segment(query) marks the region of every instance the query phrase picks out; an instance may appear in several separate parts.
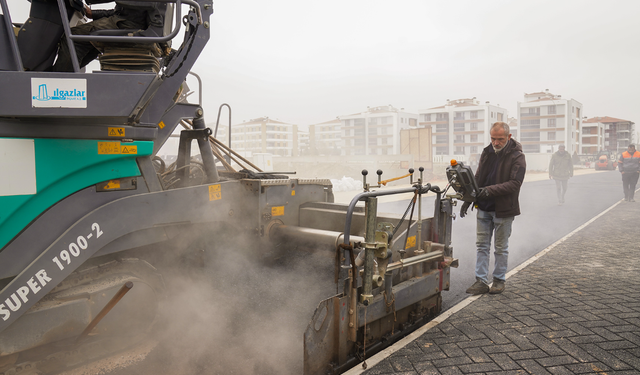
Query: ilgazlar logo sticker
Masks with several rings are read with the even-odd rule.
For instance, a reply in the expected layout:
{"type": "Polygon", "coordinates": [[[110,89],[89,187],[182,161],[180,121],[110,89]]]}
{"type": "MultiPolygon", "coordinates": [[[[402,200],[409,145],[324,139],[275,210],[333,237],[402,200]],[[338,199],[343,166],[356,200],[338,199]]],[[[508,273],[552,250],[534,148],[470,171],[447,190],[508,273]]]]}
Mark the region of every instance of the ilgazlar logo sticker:
{"type": "Polygon", "coordinates": [[[45,78],[31,78],[32,107],[37,108],[87,108],[87,102],[86,79],[67,79],[45,78]]]}

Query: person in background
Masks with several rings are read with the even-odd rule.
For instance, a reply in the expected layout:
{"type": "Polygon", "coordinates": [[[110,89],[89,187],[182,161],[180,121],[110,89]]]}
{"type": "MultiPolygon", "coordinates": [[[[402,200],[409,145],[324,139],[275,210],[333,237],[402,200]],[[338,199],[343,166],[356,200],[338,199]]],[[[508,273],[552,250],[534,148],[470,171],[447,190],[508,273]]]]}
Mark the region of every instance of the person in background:
{"type": "Polygon", "coordinates": [[[573,162],[571,156],[565,149],[565,145],[560,145],[557,152],[553,153],[549,166],[549,178],[555,180],[556,185],[558,202],[560,205],[564,203],[565,199],[565,194],[567,190],[568,181],[573,175],[573,162]]]}
{"type": "Polygon", "coordinates": [[[623,189],[625,197],[625,201],[635,202],[634,197],[636,186],[640,172],[640,152],[636,151],[635,144],[629,144],[627,150],[621,154],[618,163],[618,168],[621,172],[623,184],[623,189]]]}
{"type": "MultiPolygon", "coordinates": [[[[503,122],[495,122],[490,129],[491,144],[484,149],[480,157],[475,177],[480,189],[477,202],[477,235],[476,239],[477,255],[475,272],[476,282],[465,292],[474,295],[487,293],[496,294],[502,293],[505,288],[506,275],[508,260],[508,244],[514,218],[521,213],[518,199],[521,186],[523,182],[526,170],[526,163],[521,144],[511,138],[509,126],[503,122]],[[494,234],[495,262],[492,287],[489,287],[488,271],[490,261],[491,239],[494,234]]],[[[464,218],[471,203],[466,201],[461,208],[460,216],[464,218]]]]}

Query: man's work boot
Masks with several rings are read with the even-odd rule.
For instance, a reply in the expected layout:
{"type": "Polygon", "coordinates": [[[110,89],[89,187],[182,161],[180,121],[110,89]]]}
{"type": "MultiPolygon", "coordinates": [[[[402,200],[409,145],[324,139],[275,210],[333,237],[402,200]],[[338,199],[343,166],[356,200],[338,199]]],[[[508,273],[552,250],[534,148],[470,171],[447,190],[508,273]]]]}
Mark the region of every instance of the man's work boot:
{"type": "Polygon", "coordinates": [[[494,278],[493,281],[492,285],[489,291],[490,294],[499,294],[503,292],[505,288],[505,281],[500,280],[494,278]]]}
{"type": "Polygon", "coordinates": [[[489,286],[487,285],[483,282],[478,280],[470,287],[466,290],[466,293],[474,295],[484,294],[488,292],[489,292],[489,286]]]}

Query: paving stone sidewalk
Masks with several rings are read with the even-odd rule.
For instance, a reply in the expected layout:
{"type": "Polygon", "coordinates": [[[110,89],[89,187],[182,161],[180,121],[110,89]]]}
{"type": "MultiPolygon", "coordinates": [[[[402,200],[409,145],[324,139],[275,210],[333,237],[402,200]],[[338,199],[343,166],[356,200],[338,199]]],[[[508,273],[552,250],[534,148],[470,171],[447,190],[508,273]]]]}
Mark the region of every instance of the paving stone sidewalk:
{"type": "Polygon", "coordinates": [[[623,202],[508,279],[505,292],[499,295],[484,295],[387,358],[365,371],[365,375],[395,374],[640,374],[640,203],[623,202]]]}

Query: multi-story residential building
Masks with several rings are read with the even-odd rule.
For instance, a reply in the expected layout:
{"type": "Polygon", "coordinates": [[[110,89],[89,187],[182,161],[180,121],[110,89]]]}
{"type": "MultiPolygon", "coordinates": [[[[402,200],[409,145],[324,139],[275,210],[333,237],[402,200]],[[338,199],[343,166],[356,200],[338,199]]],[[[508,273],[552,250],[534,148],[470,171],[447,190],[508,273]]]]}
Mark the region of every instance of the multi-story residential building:
{"type": "Polygon", "coordinates": [[[582,154],[595,154],[600,150],[614,151],[618,153],[625,151],[630,143],[634,143],[635,123],[630,121],[607,116],[603,117],[594,117],[583,121],[582,130],[582,154]]]}
{"type": "Polygon", "coordinates": [[[580,149],[579,154],[594,155],[599,151],[606,150],[605,145],[605,131],[604,133],[605,124],[599,121],[597,117],[589,119],[583,119],[582,123],[580,149]]]}
{"type": "Polygon", "coordinates": [[[447,100],[446,105],[419,111],[419,127],[432,127],[432,137],[434,157],[438,155],[449,156],[454,155],[458,157],[463,155],[467,157],[481,153],[483,148],[490,143],[489,131],[492,124],[498,121],[507,121],[508,110],[496,105],[491,105],[488,101],[482,104],[474,97],[470,99],[447,100]]]}
{"type": "Polygon", "coordinates": [[[383,155],[400,154],[400,130],[416,126],[418,116],[393,107],[390,105],[368,108],[365,112],[344,116],[340,116],[342,140],[341,155],[383,155]]]}
{"type": "Polygon", "coordinates": [[[341,141],[342,143],[341,132],[341,120],[337,118],[336,119],[318,124],[313,124],[309,126],[309,141],[310,153],[313,155],[340,155],[341,141]]]}
{"type": "Polygon", "coordinates": [[[506,121],[509,126],[512,137],[513,138],[519,141],[518,134],[518,123],[517,118],[512,117],[508,117],[507,121],[506,121]]]}
{"type": "Polygon", "coordinates": [[[517,108],[519,129],[520,135],[519,139],[525,153],[554,153],[559,145],[565,145],[568,152],[573,153],[579,152],[582,107],[581,103],[573,99],[562,99],[561,95],[555,95],[546,90],[542,92],[538,92],[524,95],[524,102],[518,102],[517,108]]]}
{"type": "MultiPolygon", "coordinates": [[[[231,146],[233,150],[245,156],[249,157],[256,153],[270,153],[274,155],[285,156],[299,156],[298,126],[296,125],[274,120],[267,117],[262,117],[238,124],[232,125],[231,140],[231,146]]],[[[218,133],[218,139],[224,142],[228,139],[227,131],[228,127],[220,126],[218,133]]]]}
{"type": "Polygon", "coordinates": [[[310,135],[308,130],[303,130],[305,129],[298,128],[297,135],[298,133],[298,155],[301,156],[306,155],[310,155],[310,135]]]}

